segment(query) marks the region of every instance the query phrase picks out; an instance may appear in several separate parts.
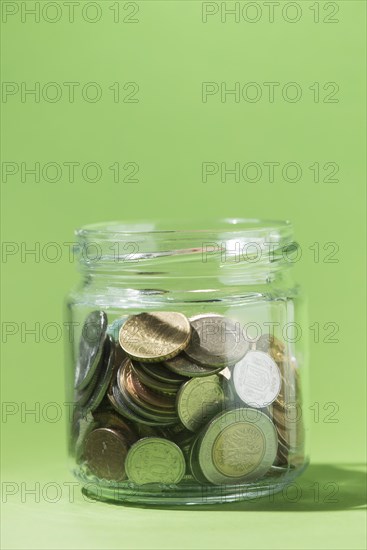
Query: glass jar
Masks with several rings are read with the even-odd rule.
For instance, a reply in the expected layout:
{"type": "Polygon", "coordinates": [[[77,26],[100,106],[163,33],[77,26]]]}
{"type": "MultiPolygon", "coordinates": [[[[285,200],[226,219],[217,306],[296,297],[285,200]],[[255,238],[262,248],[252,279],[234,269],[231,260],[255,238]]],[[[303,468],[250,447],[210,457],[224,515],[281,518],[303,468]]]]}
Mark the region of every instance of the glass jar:
{"type": "Polygon", "coordinates": [[[67,325],[70,329],[70,355],[67,367],[67,400],[73,403],[73,417],[69,432],[69,448],[73,472],[88,495],[101,500],[162,505],[202,504],[242,500],[279,491],[303,471],[307,464],[305,409],[306,359],[304,306],[297,287],[292,281],[290,268],[298,258],[299,246],[293,241],[292,226],[287,222],[229,219],[199,227],[165,227],[163,223],[125,224],[118,222],[85,226],[77,231],[77,251],[82,279],[81,284],[69,296],[67,302],[67,325]]]}

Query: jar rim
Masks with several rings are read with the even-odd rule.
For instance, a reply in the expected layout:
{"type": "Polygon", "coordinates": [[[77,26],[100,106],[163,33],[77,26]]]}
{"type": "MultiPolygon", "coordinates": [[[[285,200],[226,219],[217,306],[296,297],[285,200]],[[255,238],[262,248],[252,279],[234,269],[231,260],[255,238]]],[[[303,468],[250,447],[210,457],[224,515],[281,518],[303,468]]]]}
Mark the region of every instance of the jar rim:
{"type": "Polygon", "coordinates": [[[146,221],[118,221],[102,222],[84,225],[75,230],[75,235],[79,237],[91,238],[92,237],[99,238],[108,237],[112,235],[118,236],[144,235],[153,234],[157,236],[169,233],[184,236],[203,234],[205,235],[219,233],[224,237],[227,234],[241,234],[246,235],[254,231],[264,233],[272,231],[292,230],[292,223],[288,220],[282,220],[251,218],[211,218],[200,220],[185,220],[181,219],[173,220],[158,220],[150,219],[146,221]]]}
{"type": "Polygon", "coordinates": [[[227,218],[209,221],[202,220],[176,220],[171,226],[168,220],[158,221],[148,220],[144,222],[111,222],[86,225],[76,231],[77,243],[75,248],[81,269],[96,276],[108,272],[120,278],[150,278],[156,280],[160,277],[165,279],[216,280],[220,278],[223,282],[240,284],[246,280],[267,280],[286,268],[292,267],[287,255],[299,246],[293,240],[293,229],[290,221],[284,221],[238,218],[227,218]],[[212,226],[216,229],[204,229],[212,226]]]}

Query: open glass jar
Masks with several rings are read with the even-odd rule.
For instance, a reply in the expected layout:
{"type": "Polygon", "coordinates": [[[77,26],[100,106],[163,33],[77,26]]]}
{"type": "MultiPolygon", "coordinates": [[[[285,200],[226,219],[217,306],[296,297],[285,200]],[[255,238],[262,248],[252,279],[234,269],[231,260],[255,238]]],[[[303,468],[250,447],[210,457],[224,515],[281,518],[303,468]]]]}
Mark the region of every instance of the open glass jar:
{"type": "Polygon", "coordinates": [[[304,307],[298,288],[292,281],[290,269],[298,257],[298,247],[294,240],[289,222],[231,219],[219,221],[212,228],[168,229],[161,223],[132,224],[110,223],[86,226],[77,231],[77,252],[82,275],[81,285],[69,295],[67,303],[68,326],[72,332],[67,373],[67,400],[73,403],[73,418],[69,432],[69,447],[73,472],[88,495],[103,500],[161,505],[204,504],[248,499],[279,491],[303,471],[308,462],[305,433],[305,376],[304,307]]]}

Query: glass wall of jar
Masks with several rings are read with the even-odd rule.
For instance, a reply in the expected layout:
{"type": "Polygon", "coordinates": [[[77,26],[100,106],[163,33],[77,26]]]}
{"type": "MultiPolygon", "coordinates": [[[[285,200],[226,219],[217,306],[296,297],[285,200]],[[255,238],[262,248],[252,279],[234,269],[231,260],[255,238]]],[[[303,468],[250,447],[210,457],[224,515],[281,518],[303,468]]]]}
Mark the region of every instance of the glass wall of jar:
{"type": "Polygon", "coordinates": [[[291,268],[298,257],[298,245],[293,241],[292,226],[287,222],[231,219],[216,222],[205,228],[164,227],[162,223],[131,224],[111,223],[86,226],[77,231],[77,251],[82,281],[67,299],[67,325],[71,331],[67,372],[67,400],[73,403],[73,416],[69,432],[69,450],[73,473],[90,496],[103,500],[152,504],[204,504],[241,500],[280,491],[305,469],[308,461],[305,412],[307,377],[304,306],[298,288],[292,281],[291,268]]]}

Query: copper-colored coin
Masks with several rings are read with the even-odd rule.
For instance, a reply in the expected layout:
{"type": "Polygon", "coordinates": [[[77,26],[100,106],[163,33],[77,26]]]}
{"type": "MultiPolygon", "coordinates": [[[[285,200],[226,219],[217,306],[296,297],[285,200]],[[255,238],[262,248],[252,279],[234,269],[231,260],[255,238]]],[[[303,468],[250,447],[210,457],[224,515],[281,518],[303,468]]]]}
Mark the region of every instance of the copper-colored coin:
{"type": "Polygon", "coordinates": [[[287,424],[287,422],[284,409],[279,409],[275,407],[272,407],[271,414],[273,422],[277,425],[283,428],[286,428],[287,424]]]}
{"type": "Polygon", "coordinates": [[[280,425],[276,425],[276,431],[277,429],[279,443],[282,444],[285,448],[289,449],[294,441],[295,439],[295,431],[288,428],[284,428],[280,425]]]}
{"type": "Polygon", "coordinates": [[[141,404],[141,401],[145,401],[148,404],[159,411],[163,408],[168,410],[175,411],[175,400],[166,396],[160,395],[156,393],[143,384],[132,369],[131,361],[128,358],[121,367],[118,374],[118,383],[120,388],[121,383],[131,394],[134,400],[136,399],[138,404],[141,404]]]}
{"type": "Polygon", "coordinates": [[[122,394],[116,384],[109,389],[108,398],[113,407],[120,415],[133,422],[137,426],[142,426],[142,425],[155,427],[160,426],[168,426],[177,422],[176,417],[174,420],[168,419],[164,419],[155,417],[152,419],[145,417],[141,414],[142,408],[136,409],[140,412],[135,412],[133,401],[129,397],[126,393],[122,394]]]}
{"type": "Polygon", "coordinates": [[[108,428],[97,428],[88,434],[84,444],[84,448],[83,457],[89,470],[100,479],[120,481],[126,478],[125,467],[125,461],[129,446],[126,440],[121,433],[114,429],[108,428]]]}
{"type": "Polygon", "coordinates": [[[122,348],[130,357],[147,362],[158,362],[175,356],[188,345],[191,334],[191,326],[186,316],[181,313],[175,312],[154,312],[148,313],[144,312],[137,315],[130,316],[120,329],[119,338],[120,344],[122,348]]]}
{"type": "Polygon", "coordinates": [[[179,388],[178,384],[167,383],[156,379],[151,376],[144,370],[140,364],[136,362],[132,362],[131,365],[134,372],[140,381],[145,385],[160,394],[167,395],[176,395],[179,388]]]}
{"type": "Polygon", "coordinates": [[[124,368],[124,363],[119,370],[117,378],[118,388],[122,397],[130,408],[138,415],[157,422],[161,420],[164,422],[169,421],[173,422],[177,421],[177,415],[175,409],[165,409],[148,403],[143,400],[142,399],[134,386],[131,377],[131,372],[124,368]]]}
{"type": "Polygon", "coordinates": [[[276,458],[274,462],[274,465],[279,466],[284,466],[284,467],[288,465],[288,452],[286,452],[278,448],[278,450],[276,458]]]}
{"type": "Polygon", "coordinates": [[[125,438],[131,444],[138,439],[138,435],[136,434],[133,426],[118,415],[112,411],[99,411],[93,413],[94,422],[96,428],[110,428],[115,429],[123,433],[125,438]]]}

